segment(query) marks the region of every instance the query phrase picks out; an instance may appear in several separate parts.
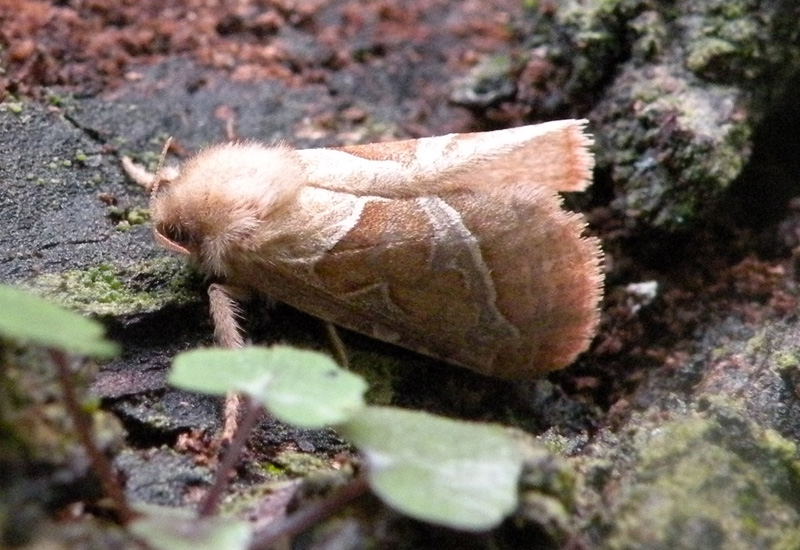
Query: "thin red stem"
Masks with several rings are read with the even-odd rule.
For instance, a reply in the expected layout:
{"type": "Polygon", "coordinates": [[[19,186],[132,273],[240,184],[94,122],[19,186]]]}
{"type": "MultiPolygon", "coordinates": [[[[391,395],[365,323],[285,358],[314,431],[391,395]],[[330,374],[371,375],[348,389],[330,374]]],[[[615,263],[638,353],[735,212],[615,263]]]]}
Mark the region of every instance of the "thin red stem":
{"type": "Polygon", "coordinates": [[[237,427],[234,437],[225,452],[224,456],[217,469],[212,485],[198,507],[198,513],[200,517],[208,517],[216,513],[229,482],[230,473],[235,467],[239,460],[246,441],[262,413],[262,407],[248,396],[244,396],[242,400],[246,411],[244,417],[237,427]]]}
{"type": "Polygon", "coordinates": [[[130,507],[115,470],[109,460],[96,444],[92,436],[92,421],[88,414],[81,408],[70,369],[67,355],[59,350],[50,350],[50,355],[56,367],[59,383],[63,392],[65,409],[71,418],[81,443],[88,454],[93,469],[100,481],[104,492],[114,504],[118,520],[123,525],[127,524],[135,518],[136,514],[130,507]]]}
{"type": "Polygon", "coordinates": [[[339,511],[347,504],[369,491],[369,487],[366,477],[360,476],[336,491],[328,497],[317,502],[313,503],[283,519],[275,522],[255,534],[248,550],[268,550],[285,537],[294,537],[316,524],[339,511]]]}

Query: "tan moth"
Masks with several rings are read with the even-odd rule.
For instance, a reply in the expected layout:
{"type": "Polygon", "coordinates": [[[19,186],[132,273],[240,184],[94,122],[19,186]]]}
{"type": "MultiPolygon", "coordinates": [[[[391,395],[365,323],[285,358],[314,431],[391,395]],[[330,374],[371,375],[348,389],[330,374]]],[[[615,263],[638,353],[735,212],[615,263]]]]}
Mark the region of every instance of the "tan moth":
{"type": "Polygon", "coordinates": [[[602,256],[597,239],[583,236],[584,217],[563,210],[558,192],[583,190],[590,182],[593,160],[584,120],[564,120],[510,129],[353,146],[296,150],[283,145],[268,146],[257,143],[228,143],[205,149],[175,171],[161,170],[153,176],[124,158],[127,173],[151,191],[151,211],[156,239],[167,248],[189,256],[203,272],[219,281],[208,288],[216,337],[222,346],[237,347],[244,343],[237,319],[236,301],[255,293],[283,302],[332,323],[485,374],[509,378],[530,377],[568,365],[587,347],[596,329],[602,282],[602,256]]]}

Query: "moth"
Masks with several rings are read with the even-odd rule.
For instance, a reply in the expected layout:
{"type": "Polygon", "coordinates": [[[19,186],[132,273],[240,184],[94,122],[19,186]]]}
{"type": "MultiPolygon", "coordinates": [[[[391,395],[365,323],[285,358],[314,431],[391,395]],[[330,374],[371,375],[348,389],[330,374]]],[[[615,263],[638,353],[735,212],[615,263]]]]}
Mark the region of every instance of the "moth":
{"type": "Polygon", "coordinates": [[[484,374],[508,378],[529,378],[567,365],[587,348],[597,328],[602,287],[602,255],[598,239],[584,236],[585,220],[581,215],[563,210],[559,192],[583,190],[590,182],[593,163],[585,120],[563,120],[509,129],[352,146],[296,150],[283,144],[227,143],[205,149],[175,170],[161,169],[153,176],[127,159],[122,160],[129,175],[150,191],[154,238],[168,249],[188,256],[205,273],[217,281],[208,288],[216,338],[222,346],[239,347],[245,342],[237,320],[237,302],[254,293],[285,303],[331,323],[484,374]]]}

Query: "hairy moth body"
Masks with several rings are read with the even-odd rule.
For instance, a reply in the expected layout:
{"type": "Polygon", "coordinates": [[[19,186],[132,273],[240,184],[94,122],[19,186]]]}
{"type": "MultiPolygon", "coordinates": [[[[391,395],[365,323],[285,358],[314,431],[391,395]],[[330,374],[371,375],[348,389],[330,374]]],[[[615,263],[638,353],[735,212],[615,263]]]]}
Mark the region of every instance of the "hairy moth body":
{"type": "MultiPolygon", "coordinates": [[[[151,207],[156,238],[168,248],[189,255],[203,271],[221,280],[228,294],[211,302],[230,308],[232,294],[254,292],[279,300],[334,324],[490,375],[513,378],[528,377],[565,366],[587,347],[596,329],[602,281],[599,241],[582,236],[585,223],[581,215],[563,211],[558,191],[582,191],[591,179],[592,159],[583,120],[564,120],[512,129],[337,148],[300,150],[254,143],[226,144],[209,148],[185,163],[176,174],[145,177],[127,160],[128,173],[153,191],[151,207]]],[[[221,340],[241,340],[232,314],[216,311],[214,317],[221,340]]]]}

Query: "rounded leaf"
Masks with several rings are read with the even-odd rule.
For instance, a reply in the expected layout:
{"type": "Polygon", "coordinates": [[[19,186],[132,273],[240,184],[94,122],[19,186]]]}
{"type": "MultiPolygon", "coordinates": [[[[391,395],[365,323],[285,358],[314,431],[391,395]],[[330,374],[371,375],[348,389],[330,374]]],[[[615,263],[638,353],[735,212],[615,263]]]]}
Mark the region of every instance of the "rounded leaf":
{"type": "Polygon", "coordinates": [[[231,518],[221,517],[198,518],[185,510],[163,507],[147,506],[142,508],[148,512],[130,524],[129,528],[132,534],[146,542],[148,546],[156,550],[246,550],[249,546],[252,536],[252,530],[248,524],[231,518]]]}
{"type": "Polygon", "coordinates": [[[118,346],[104,338],[105,329],[100,323],[64,309],[41,298],[7,285],[0,285],[0,336],[29,344],[62,350],[70,353],[101,358],[111,357],[118,353],[118,346]]]}
{"type": "Polygon", "coordinates": [[[371,488],[385,502],[399,511],[415,518],[463,530],[482,531],[495,527],[517,507],[517,486],[523,462],[522,454],[503,427],[452,420],[425,413],[385,407],[369,407],[336,430],[356,445],[365,457],[368,467],[367,473],[371,488]]]}
{"type": "Polygon", "coordinates": [[[175,358],[168,380],[172,384],[186,390],[222,395],[231,392],[243,392],[258,401],[276,418],[302,428],[319,428],[343,422],[365,406],[363,396],[366,390],[366,384],[361,377],[338,367],[332,358],[320,353],[283,346],[251,347],[235,350],[221,349],[194,350],[180,354],[175,358]]]}

